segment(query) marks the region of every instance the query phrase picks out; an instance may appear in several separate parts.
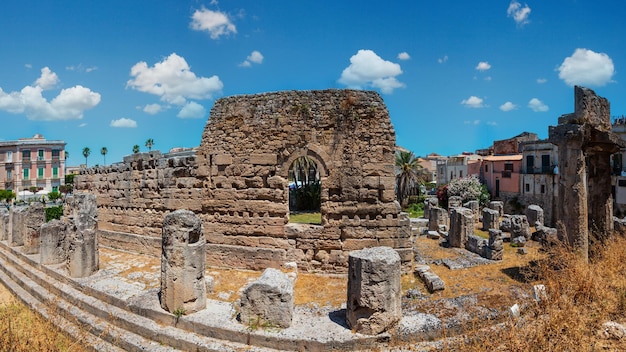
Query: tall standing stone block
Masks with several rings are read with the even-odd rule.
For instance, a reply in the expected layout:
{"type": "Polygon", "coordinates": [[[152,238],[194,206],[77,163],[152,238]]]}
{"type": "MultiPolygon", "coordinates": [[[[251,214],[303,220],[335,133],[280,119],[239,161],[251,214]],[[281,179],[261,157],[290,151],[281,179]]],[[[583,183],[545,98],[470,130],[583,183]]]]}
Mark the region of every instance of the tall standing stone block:
{"type": "Polygon", "coordinates": [[[25,214],[23,225],[24,226],[23,239],[24,244],[23,251],[26,254],[35,254],[39,253],[40,247],[40,228],[45,222],[45,214],[44,205],[39,202],[34,202],[29,205],[25,214]]]}
{"type": "Polygon", "coordinates": [[[527,240],[531,238],[530,226],[526,215],[511,215],[510,220],[511,218],[511,228],[510,230],[511,234],[511,238],[522,236],[527,240]]]}
{"type": "Polygon", "coordinates": [[[249,325],[256,323],[266,324],[282,328],[286,328],[290,326],[292,321],[294,301],[293,290],[293,284],[288,275],[276,269],[268,268],[263,273],[259,279],[249,284],[244,290],[242,295],[240,304],[241,312],[240,319],[242,323],[249,325]]]}
{"type": "Polygon", "coordinates": [[[448,208],[451,212],[451,209],[461,207],[463,206],[462,202],[462,198],[459,196],[450,196],[448,200],[448,208]]]}
{"type": "Polygon", "coordinates": [[[97,235],[98,222],[97,215],[97,207],[96,196],[92,194],[76,192],[71,196],[67,196],[64,211],[65,220],[68,222],[66,230],[67,260],[67,267],[71,277],[88,277],[99,269],[99,251],[97,235]]]}
{"type": "Polygon", "coordinates": [[[65,234],[67,226],[67,223],[63,221],[55,219],[43,224],[40,229],[40,237],[41,241],[40,250],[40,264],[56,264],[65,262],[67,258],[65,244],[65,234]]]}
{"type": "Polygon", "coordinates": [[[469,237],[473,234],[474,224],[474,217],[472,211],[469,209],[460,207],[462,208],[453,208],[451,212],[450,223],[450,228],[448,236],[448,242],[451,247],[465,248],[469,237]]]}
{"type": "Polygon", "coordinates": [[[499,229],[499,223],[500,225],[499,216],[499,211],[497,210],[492,209],[488,208],[483,208],[482,217],[483,220],[482,224],[482,228],[484,231],[488,231],[490,229],[499,229]]]}
{"type": "Polygon", "coordinates": [[[402,317],[401,306],[401,288],[400,284],[401,266],[400,257],[396,251],[389,247],[373,247],[357,251],[353,251],[349,255],[347,307],[346,318],[349,327],[356,332],[371,335],[379,334],[392,328],[402,317]]]}
{"type": "Polygon", "coordinates": [[[10,246],[15,247],[24,245],[25,222],[28,210],[28,206],[15,206],[11,208],[10,217],[10,230],[8,233],[8,237],[7,241],[10,246]]]}
{"type": "Polygon", "coordinates": [[[1,206],[0,211],[0,241],[5,240],[9,237],[10,225],[10,214],[9,210],[1,206]]]}
{"type": "Polygon", "coordinates": [[[471,209],[474,216],[474,221],[477,222],[479,221],[480,214],[479,213],[480,205],[479,201],[475,200],[471,200],[473,201],[469,201],[463,204],[463,207],[470,209],[471,209]]]}
{"type": "Polygon", "coordinates": [[[499,216],[502,217],[504,214],[504,203],[501,201],[490,201],[489,206],[490,209],[496,210],[499,212],[499,216]]]}
{"type": "Polygon", "coordinates": [[[202,228],[201,219],[190,210],[177,210],[165,216],[163,221],[162,240],[161,273],[161,307],[171,313],[182,310],[187,313],[192,313],[206,308],[206,285],[204,277],[206,257],[205,252],[206,240],[202,228]]]}
{"type": "Polygon", "coordinates": [[[428,231],[438,231],[440,228],[440,226],[444,226],[447,230],[449,219],[447,211],[445,209],[437,207],[431,207],[429,214],[429,222],[428,231]]]}
{"type": "Polygon", "coordinates": [[[424,218],[428,219],[430,215],[430,209],[434,207],[438,207],[439,204],[438,199],[436,196],[428,196],[424,201],[424,218]]]}
{"type": "Polygon", "coordinates": [[[539,224],[544,225],[544,212],[542,208],[538,205],[531,205],[526,209],[526,215],[530,226],[537,226],[536,223],[541,223],[539,224]]]}

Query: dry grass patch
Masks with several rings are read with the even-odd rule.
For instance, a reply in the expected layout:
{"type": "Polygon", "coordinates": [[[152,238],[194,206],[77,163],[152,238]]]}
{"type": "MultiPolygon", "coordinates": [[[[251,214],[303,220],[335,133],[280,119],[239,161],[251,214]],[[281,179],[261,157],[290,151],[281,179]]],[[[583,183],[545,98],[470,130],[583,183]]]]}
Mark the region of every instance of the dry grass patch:
{"type": "Polygon", "coordinates": [[[325,275],[309,273],[299,273],[294,288],[294,304],[301,305],[314,303],[320,306],[328,306],[337,307],[346,302],[347,296],[347,275],[325,275]]]}

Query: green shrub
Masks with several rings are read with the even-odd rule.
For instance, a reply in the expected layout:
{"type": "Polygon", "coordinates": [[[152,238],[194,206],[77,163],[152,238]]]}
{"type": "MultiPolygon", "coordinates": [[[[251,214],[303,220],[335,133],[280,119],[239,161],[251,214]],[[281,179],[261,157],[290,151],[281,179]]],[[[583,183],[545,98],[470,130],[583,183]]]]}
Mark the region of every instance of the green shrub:
{"type": "Polygon", "coordinates": [[[58,206],[49,207],[45,208],[46,219],[46,223],[54,219],[60,219],[63,214],[63,206],[60,205],[58,206]]]}

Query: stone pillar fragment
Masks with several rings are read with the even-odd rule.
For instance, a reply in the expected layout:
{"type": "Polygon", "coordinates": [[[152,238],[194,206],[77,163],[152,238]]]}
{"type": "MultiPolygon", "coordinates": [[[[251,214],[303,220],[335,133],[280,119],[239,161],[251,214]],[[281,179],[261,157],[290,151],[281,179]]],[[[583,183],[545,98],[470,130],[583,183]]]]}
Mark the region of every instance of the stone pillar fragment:
{"type": "Polygon", "coordinates": [[[448,213],[445,209],[437,207],[431,207],[429,214],[429,222],[428,231],[439,231],[440,226],[444,226],[447,230],[449,220],[448,213]]]}
{"type": "Polygon", "coordinates": [[[28,207],[23,220],[23,224],[24,228],[23,237],[24,246],[22,250],[26,254],[35,254],[39,253],[40,247],[40,228],[45,222],[45,214],[44,205],[39,202],[33,202],[28,207]]]}
{"type": "Polygon", "coordinates": [[[531,239],[531,233],[529,223],[526,215],[511,215],[510,220],[511,218],[511,228],[510,230],[511,234],[511,238],[522,236],[527,240],[531,239]]]}
{"type": "Polygon", "coordinates": [[[463,204],[463,207],[467,208],[471,210],[474,216],[474,221],[477,222],[479,221],[480,213],[479,215],[479,210],[480,206],[479,201],[475,200],[471,201],[469,201],[463,204]]]}
{"type": "Polygon", "coordinates": [[[472,210],[465,208],[453,208],[451,212],[450,223],[450,228],[448,236],[448,242],[451,247],[465,248],[469,236],[473,234],[474,224],[474,220],[472,210]]]}
{"type": "Polygon", "coordinates": [[[268,268],[263,273],[259,279],[247,285],[242,294],[240,307],[241,311],[240,319],[243,324],[250,325],[254,323],[266,324],[277,327],[286,328],[291,325],[293,314],[294,299],[293,290],[293,284],[288,275],[276,269],[268,268]]]}
{"type": "Polygon", "coordinates": [[[56,264],[65,262],[67,258],[65,244],[65,235],[67,224],[63,221],[55,219],[43,224],[40,229],[40,237],[41,241],[40,252],[40,264],[56,264]]]}
{"type": "Polygon", "coordinates": [[[487,231],[490,229],[499,229],[500,225],[499,214],[499,212],[500,211],[484,207],[486,208],[483,208],[482,217],[482,230],[487,231]]]}
{"type": "Polygon", "coordinates": [[[594,151],[588,153],[588,176],[587,180],[588,192],[588,222],[589,228],[590,244],[603,243],[611,236],[614,230],[613,215],[612,181],[609,170],[612,170],[610,162],[612,152],[606,151],[594,151]]]}
{"type": "Polygon", "coordinates": [[[485,258],[492,260],[503,260],[503,250],[504,252],[502,233],[499,229],[489,229],[489,235],[488,246],[486,250],[485,258]]]}
{"type": "Polygon", "coordinates": [[[6,240],[9,236],[10,226],[10,214],[9,210],[4,207],[0,207],[0,241],[6,240]]]}
{"type": "Polygon", "coordinates": [[[27,215],[28,210],[28,206],[15,206],[11,208],[10,217],[10,229],[7,241],[10,246],[15,247],[24,245],[25,220],[27,215]]]}
{"type": "Polygon", "coordinates": [[[526,215],[530,226],[537,226],[536,224],[537,222],[542,225],[546,224],[544,222],[544,212],[542,208],[538,205],[531,205],[526,209],[526,215]]]}
{"type": "Polygon", "coordinates": [[[400,257],[396,251],[389,247],[373,247],[357,251],[353,251],[349,255],[347,302],[346,318],[348,326],[356,332],[371,335],[375,335],[391,329],[402,318],[401,303],[401,287],[400,283],[401,267],[400,257]]]}
{"type": "Polygon", "coordinates": [[[189,210],[177,210],[165,216],[163,221],[162,238],[161,277],[161,307],[171,313],[177,312],[192,313],[206,308],[206,285],[204,277],[206,257],[205,250],[206,240],[203,232],[200,218],[189,210]]]}
{"type": "Polygon", "coordinates": [[[450,212],[453,208],[462,207],[462,198],[459,196],[450,196],[448,200],[448,208],[450,212]]]}
{"type": "Polygon", "coordinates": [[[428,196],[424,201],[424,218],[429,219],[430,213],[430,209],[439,205],[438,198],[434,196],[428,196]]]}
{"type": "Polygon", "coordinates": [[[499,212],[499,216],[502,217],[504,214],[504,205],[502,201],[490,201],[489,206],[490,209],[496,210],[499,212]]]}
{"type": "Polygon", "coordinates": [[[66,230],[67,258],[67,268],[71,277],[88,277],[99,269],[99,250],[97,236],[97,204],[95,195],[86,193],[75,193],[66,198],[66,204],[64,208],[64,212],[67,223],[68,222],[66,230]]]}

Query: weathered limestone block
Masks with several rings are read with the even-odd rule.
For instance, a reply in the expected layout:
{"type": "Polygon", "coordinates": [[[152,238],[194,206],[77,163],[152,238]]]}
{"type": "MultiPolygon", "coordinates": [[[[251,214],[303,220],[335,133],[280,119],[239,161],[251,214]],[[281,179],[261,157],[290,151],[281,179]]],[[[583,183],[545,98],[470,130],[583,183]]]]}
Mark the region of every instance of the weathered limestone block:
{"type": "Polygon", "coordinates": [[[489,208],[496,210],[499,212],[499,216],[502,217],[504,214],[504,205],[502,201],[490,201],[489,208]]]}
{"type": "Polygon", "coordinates": [[[541,243],[545,247],[553,245],[559,243],[558,233],[556,228],[552,228],[544,226],[540,226],[536,228],[536,231],[532,235],[532,239],[541,243]]]}
{"type": "Polygon", "coordinates": [[[427,288],[430,293],[443,290],[445,289],[445,284],[441,278],[436,274],[432,271],[428,265],[417,265],[414,271],[414,275],[419,276],[422,281],[423,281],[427,288]]]}
{"type": "Polygon", "coordinates": [[[1,207],[0,210],[0,241],[6,240],[9,236],[10,226],[10,212],[7,208],[1,207]]]}
{"type": "Polygon", "coordinates": [[[463,207],[470,209],[471,209],[474,216],[474,220],[475,222],[479,222],[479,216],[480,218],[479,209],[480,205],[479,201],[475,200],[471,201],[469,201],[463,204],[463,207]]]}
{"type": "Polygon", "coordinates": [[[488,241],[485,239],[473,234],[470,234],[466,243],[466,249],[471,252],[478,254],[482,257],[486,257],[486,251],[488,247],[488,241]]]}
{"type": "Polygon", "coordinates": [[[67,224],[63,221],[54,219],[42,225],[40,229],[41,246],[40,249],[40,264],[56,264],[65,262],[67,258],[65,247],[65,235],[67,224]]]}
{"type": "Polygon", "coordinates": [[[292,281],[288,275],[276,269],[271,268],[267,268],[263,273],[259,279],[246,286],[242,294],[240,305],[240,321],[244,324],[249,325],[256,324],[260,325],[265,324],[276,327],[285,328],[289,327],[292,321],[294,304],[293,287],[292,281]]]}
{"type": "Polygon", "coordinates": [[[462,202],[462,198],[459,196],[450,196],[448,200],[448,208],[451,212],[451,209],[461,207],[463,206],[462,202]]]}
{"type": "Polygon", "coordinates": [[[429,224],[428,231],[438,231],[441,225],[448,227],[449,219],[448,213],[445,209],[437,207],[431,207],[429,214],[429,224]]]}
{"type": "Polygon", "coordinates": [[[435,196],[428,196],[424,201],[424,218],[429,219],[430,213],[430,209],[434,207],[438,207],[439,205],[438,198],[435,196]]]}
{"type": "Polygon", "coordinates": [[[15,206],[11,208],[10,215],[10,229],[7,241],[9,245],[13,247],[20,246],[24,246],[24,241],[25,223],[28,210],[28,206],[15,206]]]}
{"type": "Polygon", "coordinates": [[[531,205],[526,209],[526,215],[530,226],[537,226],[536,224],[538,223],[542,225],[544,224],[544,212],[542,208],[538,205],[531,205]]]}
{"type": "Polygon", "coordinates": [[[95,195],[87,193],[76,192],[66,198],[66,205],[64,208],[64,213],[68,223],[66,231],[67,255],[67,267],[71,277],[88,277],[99,269],[99,250],[97,236],[98,221],[97,218],[97,204],[95,195]]]}
{"type": "Polygon", "coordinates": [[[24,223],[23,241],[24,243],[23,252],[26,254],[35,254],[39,253],[40,247],[40,228],[45,222],[45,214],[44,205],[39,202],[34,202],[29,205],[25,214],[24,223]]]}
{"type": "Polygon", "coordinates": [[[503,254],[504,248],[503,244],[502,231],[495,229],[489,229],[489,235],[488,246],[485,252],[485,258],[492,260],[503,260],[503,254]]]}
{"type": "Polygon", "coordinates": [[[379,334],[392,328],[402,317],[401,304],[401,288],[400,284],[401,266],[401,259],[396,251],[388,247],[375,247],[349,253],[348,283],[348,290],[346,318],[349,327],[356,332],[371,335],[379,334]]]}
{"type": "Polygon", "coordinates": [[[482,230],[487,231],[490,229],[499,229],[500,225],[499,215],[499,211],[497,210],[492,209],[488,208],[483,208],[482,217],[482,230]]]}
{"type": "Polygon", "coordinates": [[[474,220],[472,211],[469,209],[460,207],[462,208],[453,208],[451,212],[450,223],[450,229],[448,235],[448,242],[451,247],[465,248],[470,235],[473,235],[474,220]]]}
{"type": "Polygon", "coordinates": [[[499,228],[504,232],[511,232],[512,230],[512,224],[511,215],[507,214],[505,214],[501,219],[499,223],[499,228]]]}
{"type": "Polygon", "coordinates": [[[511,221],[511,238],[522,236],[527,240],[531,238],[530,226],[526,215],[513,215],[510,217],[511,221]]]}
{"type": "Polygon", "coordinates": [[[206,308],[206,285],[204,277],[206,262],[205,248],[206,240],[203,232],[201,219],[190,210],[177,210],[165,216],[163,221],[161,267],[161,307],[171,313],[177,312],[192,313],[206,308]]]}

